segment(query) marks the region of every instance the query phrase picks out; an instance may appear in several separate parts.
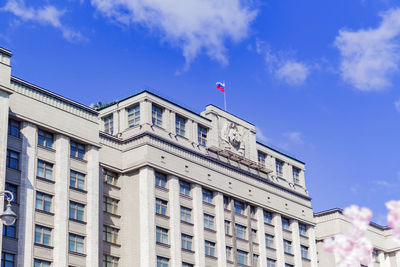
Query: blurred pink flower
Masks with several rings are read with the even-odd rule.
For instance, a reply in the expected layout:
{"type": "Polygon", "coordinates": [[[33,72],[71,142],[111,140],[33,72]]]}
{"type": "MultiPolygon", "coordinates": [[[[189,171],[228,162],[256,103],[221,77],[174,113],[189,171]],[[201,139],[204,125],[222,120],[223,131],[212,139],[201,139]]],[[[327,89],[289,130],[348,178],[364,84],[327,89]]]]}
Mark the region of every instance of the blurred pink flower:
{"type": "Polygon", "coordinates": [[[393,238],[398,242],[400,242],[400,201],[390,201],[386,203],[386,206],[389,211],[387,218],[389,226],[393,229],[393,238]]]}

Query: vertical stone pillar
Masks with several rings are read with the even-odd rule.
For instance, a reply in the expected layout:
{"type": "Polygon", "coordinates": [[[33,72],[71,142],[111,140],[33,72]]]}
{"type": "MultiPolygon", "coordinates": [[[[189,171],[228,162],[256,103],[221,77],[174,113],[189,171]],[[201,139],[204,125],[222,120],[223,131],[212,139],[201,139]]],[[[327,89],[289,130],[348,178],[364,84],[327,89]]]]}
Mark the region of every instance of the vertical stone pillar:
{"type": "Polygon", "coordinates": [[[181,242],[180,219],[180,213],[179,190],[179,181],[177,177],[170,175],[168,176],[169,194],[169,199],[170,231],[169,229],[170,243],[171,247],[170,248],[171,256],[170,267],[179,267],[182,265],[181,248],[181,242]]]}
{"type": "Polygon", "coordinates": [[[176,115],[175,113],[171,111],[170,116],[165,119],[168,120],[169,120],[170,126],[170,132],[175,135],[176,133],[176,115]]]}
{"type": "Polygon", "coordinates": [[[154,187],[155,187],[154,169],[147,167],[142,167],[139,172],[139,208],[140,214],[139,218],[140,234],[139,240],[140,244],[140,266],[156,266],[156,261],[155,246],[156,242],[155,233],[155,191],[154,187]]]}
{"type": "Polygon", "coordinates": [[[274,215],[274,223],[275,227],[274,228],[275,232],[274,233],[275,235],[274,240],[275,238],[276,251],[277,263],[277,267],[284,267],[285,262],[284,259],[283,237],[282,230],[282,222],[281,215],[276,213],[274,215]]]}
{"type": "Polygon", "coordinates": [[[62,135],[57,135],[55,144],[56,154],[56,163],[54,166],[55,188],[54,205],[54,228],[53,235],[54,247],[53,251],[54,255],[54,266],[68,266],[68,197],[70,161],[69,158],[69,138],[62,135]]]}
{"type": "Polygon", "coordinates": [[[262,208],[258,207],[257,208],[256,214],[257,220],[257,234],[259,246],[259,266],[267,266],[266,257],[267,257],[266,246],[265,234],[264,219],[264,212],[262,208]]]}
{"type": "MultiPolygon", "coordinates": [[[[125,112],[121,112],[120,110],[115,110],[117,111],[113,112],[113,135],[115,135],[121,132],[122,132],[123,129],[121,127],[124,120],[122,115],[125,115],[125,112]]],[[[127,116],[126,118],[126,124],[127,122],[127,116]]]]}
{"type": "Polygon", "coordinates": [[[192,129],[191,127],[192,135],[192,141],[196,144],[198,144],[198,123],[194,121],[192,123],[192,129]]]}
{"type": "Polygon", "coordinates": [[[300,245],[300,244],[299,225],[297,220],[293,220],[292,223],[292,246],[294,254],[294,258],[295,266],[297,267],[301,267],[302,265],[302,261],[300,245]]]}
{"type": "Polygon", "coordinates": [[[152,103],[145,99],[144,101],[140,102],[140,124],[147,124],[151,125],[152,123],[152,103]]]}
{"type": "Polygon", "coordinates": [[[21,183],[20,188],[20,206],[18,230],[18,265],[21,266],[28,267],[32,266],[34,235],[34,216],[35,190],[34,186],[36,173],[35,174],[37,141],[37,128],[30,123],[23,122],[21,131],[22,143],[22,152],[20,156],[21,183]]]}
{"type": "Polygon", "coordinates": [[[195,261],[195,267],[205,267],[205,254],[204,231],[204,222],[203,213],[202,192],[202,188],[200,185],[194,184],[192,189],[193,197],[193,207],[194,229],[194,239],[195,261]]]}
{"type": "Polygon", "coordinates": [[[216,245],[217,248],[218,266],[225,266],[227,261],[226,256],[226,252],[225,231],[225,224],[224,211],[223,194],[219,192],[216,192],[216,194],[214,198],[215,199],[216,227],[217,244],[216,245]]]}
{"type": "Polygon", "coordinates": [[[400,251],[398,250],[394,253],[396,253],[395,255],[396,261],[395,259],[396,265],[396,266],[400,266],[400,251]]]}
{"type": "Polygon", "coordinates": [[[191,141],[193,142],[193,122],[194,124],[193,120],[189,119],[187,119],[185,125],[185,137],[191,141]]]}
{"type": "Polygon", "coordinates": [[[311,267],[318,267],[317,252],[316,243],[315,232],[315,228],[313,227],[309,227],[308,231],[309,243],[309,252],[311,263],[311,267]]]}

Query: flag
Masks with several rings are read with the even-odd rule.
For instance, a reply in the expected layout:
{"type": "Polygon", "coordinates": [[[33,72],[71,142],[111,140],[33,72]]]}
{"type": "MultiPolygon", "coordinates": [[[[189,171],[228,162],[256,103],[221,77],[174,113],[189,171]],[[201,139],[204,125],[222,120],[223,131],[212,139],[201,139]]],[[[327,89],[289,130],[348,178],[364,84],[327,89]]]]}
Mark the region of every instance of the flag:
{"type": "Polygon", "coordinates": [[[225,84],[220,82],[217,82],[216,84],[216,88],[221,91],[225,93],[225,84]]]}

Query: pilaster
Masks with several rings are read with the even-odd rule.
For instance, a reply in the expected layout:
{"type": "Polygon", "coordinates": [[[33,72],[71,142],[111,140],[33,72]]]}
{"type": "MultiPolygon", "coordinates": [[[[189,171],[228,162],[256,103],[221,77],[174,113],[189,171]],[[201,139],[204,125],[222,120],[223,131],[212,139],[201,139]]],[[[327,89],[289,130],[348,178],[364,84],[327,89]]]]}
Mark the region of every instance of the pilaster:
{"type": "Polygon", "coordinates": [[[216,234],[218,242],[217,242],[216,246],[217,248],[218,266],[225,266],[227,261],[226,256],[226,252],[225,231],[225,224],[224,211],[223,194],[219,192],[217,192],[214,198],[215,202],[216,224],[216,234]]]}
{"type": "Polygon", "coordinates": [[[180,219],[180,213],[179,190],[179,181],[177,177],[170,175],[168,176],[169,194],[169,199],[170,231],[169,229],[170,235],[170,246],[171,244],[170,250],[171,254],[170,267],[179,267],[182,265],[181,248],[181,242],[180,219]]]}
{"type": "Polygon", "coordinates": [[[194,184],[192,189],[193,197],[193,207],[194,229],[194,239],[195,261],[195,267],[205,267],[205,254],[204,231],[204,223],[203,212],[202,193],[202,189],[200,185],[194,184]]]}
{"type": "Polygon", "coordinates": [[[140,124],[152,124],[152,103],[145,99],[144,101],[140,102],[140,124]]]}
{"type": "Polygon", "coordinates": [[[297,220],[293,220],[292,223],[292,244],[294,255],[294,262],[296,267],[302,267],[302,261],[300,245],[300,244],[299,225],[297,220]]]}
{"type": "Polygon", "coordinates": [[[259,266],[267,266],[266,257],[267,257],[266,246],[265,234],[264,219],[264,212],[262,208],[258,207],[257,208],[256,214],[257,220],[257,234],[259,246],[259,266]]]}
{"type": "Polygon", "coordinates": [[[380,251],[378,257],[379,263],[379,267],[386,267],[385,264],[385,255],[383,251],[380,251]]]}
{"type": "Polygon", "coordinates": [[[282,230],[282,222],[281,215],[276,213],[275,215],[274,213],[274,226],[275,224],[274,231],[275,236],[274,239],[275,239],[277,263],[276,267],[284,267],[285,262],[284,259],[283,237],[282,230]]]}
{"type": "Polygon", "coordinates": [[[315,228],[313,227],[309,227],[307,234],[308,234],[309,240],[309,252],[311,263],[311,267],[318,267],[317,254],[316,242],[315,233],[315,228]]]}

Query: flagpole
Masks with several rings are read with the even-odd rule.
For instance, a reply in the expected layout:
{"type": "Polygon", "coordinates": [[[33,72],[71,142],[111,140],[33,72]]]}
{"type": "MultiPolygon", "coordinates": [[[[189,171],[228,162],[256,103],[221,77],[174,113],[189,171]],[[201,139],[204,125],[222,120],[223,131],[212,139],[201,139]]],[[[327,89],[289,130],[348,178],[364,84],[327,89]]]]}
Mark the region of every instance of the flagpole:
{"type": "Polygon", "coordinates": [[[224,105],[225,111],[227,111],[226,104],[226,86],[225,81],[223,81],[225,90],[224,95],[224,105]]]}

